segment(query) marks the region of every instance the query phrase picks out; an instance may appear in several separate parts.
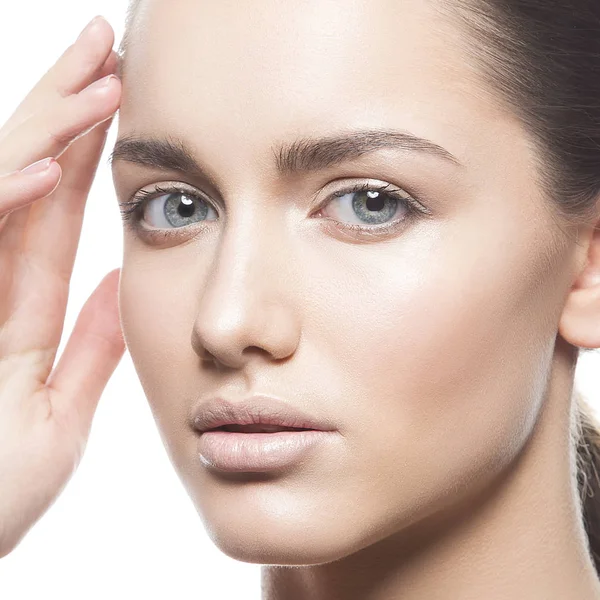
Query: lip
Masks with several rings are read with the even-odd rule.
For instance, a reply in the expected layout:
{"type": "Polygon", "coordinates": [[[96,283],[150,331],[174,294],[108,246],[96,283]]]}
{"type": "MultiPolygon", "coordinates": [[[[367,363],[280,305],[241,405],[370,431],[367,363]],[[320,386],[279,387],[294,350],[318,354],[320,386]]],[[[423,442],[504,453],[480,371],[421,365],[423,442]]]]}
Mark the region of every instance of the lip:
{"type": "Polygon", "coordinates": [[[313,430],[290,432],[285,431],[272,433],[250,433],[230,432],[218,430],[205,432],[200,436],[197,446],[197,453],[202,463],[210,469],[229,472],[265,472],[287,468],[301,461],[312,449],[331,438],[335,435],[332,431],[313,430]]]}
{"type": "Polygon", "coordinates": [[[286,468],[300,461],[318,445],[332,439],[337,430],[328,419],[316,417],[275,397],[260,394],[256,394],[240,401],[231,401],[218,396],[202,403],[196,407],[192,415],[192,425],[200,434],[197,445],[197,453],[202,463],[208,468],[220,471],[237,472],[263,472],[286,468]],[[275,425],[305,429],[304,431],[283,431],[270,433],[248,432],[233,432],[214,429],[230,424],[247,425],[256,424],[275,425]]]}
{"type": "Polygon", "coordinates": [[[231,401],[219,396],[208,400],[195,407],[192,417],[193,427],[201,433],[224,425],[233,424],[245,425],[256,424],[264,424],[324,431],[334,431],[335,427],[328,419],[318,418],[275,397],[261,394],[255,394],[240,401],[231,401]]]}

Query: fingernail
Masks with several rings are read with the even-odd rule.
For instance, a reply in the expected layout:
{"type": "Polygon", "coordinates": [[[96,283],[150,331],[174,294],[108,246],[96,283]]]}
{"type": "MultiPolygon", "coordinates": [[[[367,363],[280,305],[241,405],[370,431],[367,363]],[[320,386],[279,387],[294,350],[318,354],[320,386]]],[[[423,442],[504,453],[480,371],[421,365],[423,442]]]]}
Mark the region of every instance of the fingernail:
{"type": "Polygon", "coordinates": [[[96,91],[104,89],[108,87],[113,79],[117,79],[115,75],[111,74],[104,77],[94,82],[87,87],[85,91],[96,91]]]}
{"type": "Polygon", "coordinates": [[[91,20],[81,32],[77,39],[77,41],[78,41],[88,33],[99,21],[102,17],[101,15],[97,15],[91,20]]]}
{"type": "Polygon", "coordinates": [[[36,173],[40,173],[48,169],[55,160],[52,156],[47,158],[43,159],[32,164],[21,170],[21,173],[29,173],[27,174],[36,173]]]}

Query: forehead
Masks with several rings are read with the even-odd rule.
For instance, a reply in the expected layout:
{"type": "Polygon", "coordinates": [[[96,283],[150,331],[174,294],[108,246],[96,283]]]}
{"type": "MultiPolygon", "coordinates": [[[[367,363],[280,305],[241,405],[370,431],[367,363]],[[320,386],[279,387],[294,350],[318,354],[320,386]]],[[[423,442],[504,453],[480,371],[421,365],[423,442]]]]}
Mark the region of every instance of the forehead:
{"type": "Polygon", "coordinates": [[[232,139],[241,151],[244,143],[269,145],[274,138],[312,133],[326,133],[352,124],[357,127],[394,126],[437,141],[459,156],[464,143],[487,144],[480,133],[483,125],[492,138],[501,134],[502,122],[508,115],[497,108],[460,51],[461,32],[438,13],[436,2],[427,0],[233,0],[143,0],[132,32],[127,57],[127,74],[119,118],[121,130],[174,131],[209,144],[225,144],[232,139]]]}

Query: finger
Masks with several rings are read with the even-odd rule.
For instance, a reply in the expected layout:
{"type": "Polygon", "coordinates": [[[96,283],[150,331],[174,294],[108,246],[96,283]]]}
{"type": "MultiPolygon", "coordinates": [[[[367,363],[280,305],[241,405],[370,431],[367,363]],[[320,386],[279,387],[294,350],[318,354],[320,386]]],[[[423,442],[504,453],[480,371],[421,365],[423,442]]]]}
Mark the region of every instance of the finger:
{"type": "Polygon", "coordinates": [[[107,75],[112,74],[117,74],[117,69],[119,58],[116,52],[112,50],[105,62],[98,72],[97,76],[95,76],[95,79],[99,79],[107,75]]]}
{"type": "Polygon", "coordinates": [[[114,31],[106,19],[100,15],[90,22],[90,28],[82,33],[81,37],[63,54],[65,60],[56,62],[47,74],[47,80],[42,77],[42,86],[47,85],[50,91],[55,90],[60,96],[65,97],[79,92],[92,82],[95,78],[97,69],[102,66],[114,51],[112,49],[115,39],[114,31]]]}
{"type": "Polygon", "coordinates": [[[38,111],[43,110],[48,103],[79,92],[95,80],[97,71],[103,66],[113,52],[112,47],[114,43],[114,31],[108,22],[100,16],[95,20],[90,21],[90,29],[82,32],[81,37],[64,51],[59,58],[26,96],[0,131],[0,139],[6,133],[38,111]]]}
{"type": "Polygon", "coordinates": [[[0,216],[4,216],[16,209],[49,195],[58,186],[61,176],[61,168],[57,161],[45,159],[32,164],[24,170],[0,176],[0,216]]]}
{"type": "MultiPolygon", "coordinates": [[[[18,254],[22,244],[22,233],[26,224],[29,213],[30,205],[34,202],[51,194],[59,184],[62,174],[60,165],[54,160],[45,171],[35,171],[27,170],[0,177],[0,290],[3,290],[4,300],[0,305],[0,326],[5,322],[12,310],[9,298],[18,254]]],[[[35,167],[47,161],[40,161],[29,167],[35,167]]]]}
{"type": "MultiPolygon", "coordinates": [[[[119,58],[116,52],[113,49],[102,66],[97,69],[91,79],[90,84],[111,74],[118,74],[118,68],[119,58]]],[[[24,110],[17,113],[13,114],[11,118],[0,130],[0,144],[8,134],[12,130],[23,123],[33,115],[30,111],[27,115],[24,110]]]]}
{"type": "Polygon", "coordinates": [[[110,377],[124,354],[125,346],[120,323],[118,304],[118,290],[120,269],[115,269],[107,274],[86,302],[80,313],[64,351],[56,367],[46,382],[50,392],[53,414],[65,424],[69,431],[79,432],[83,437],[87,437],[98,402],[110,377]]]}
{"type": "MultiPolygon", "coordinates": [[[[96,174],[100,158],[104,147],[111,120],[104,122],[74,142],[58,160],[63,173],[60,184],[52,195],[40,200],[32,206],[23,242],[22,252],[26,255],[28,260],[51,272],[60,280],[69,280],[71,275],[79,241],[85,208],[90,189],[96,174]]],[[[45,291],[44,295],[52,293],[51,289],[45,291]]]]}
{"type": "MultiPolygon", "coordinates": [[[[31,205],[28,205],[11,212],[8,216],[0,217],[0,258],[5,262],[16,257],[20,251],[21,243],[25,229],[29,216],[31,205]]],[[[101,119],[101,124],[105,122],[110,123],[114,114],[114,108],[120,100],[120,83],[115,84],[118,89],[118,95],[116,100],[110,98],[111,92],[109,88],[107,96],[108,108],[104,107],[97,109],[95,118],[101,119]]],[[[1,264],[2,270],[0,277],[4,280],[8,279],[12,281],[12,273],[11,266],[6,264],[1,264]]],[[[8,166],[4,169],[0,169],[0,171],[9,172],[17,170],[8,166]]],[[[37,135],[38,131],[34,125],[29,135],[37,135]]],[[[5,146],[0,143],[0,154],[5,146]]],[[[28,162],[33,162],[40,156],[36,156],[28,162]]],[[[4,322],[5,318],[0,318],[0,324],[4,322]]],[[[27,164],[27,160],[23,160],[24,163],[27,164]]],[[[5,307],[5,312],[9,309],[5,307]]],[[[4,313],[0,317],[5,317],[4,313]]]]}
{"type": "Polygon", "coordinates": [[[46,349],[42,359],[46,363],[40,366],[40,378],[44,381],[52,369],[63,330],[68,298],[68,290],[79,241],[86,202],[105,142],[108,126],[104,122],[78,140],[58,159],[63,175],[59,186],[52,195],[42,199],[32,205],[20,240],[19,261],[25,267],[17,270],[18,285],[13,292],[12,305],[17,307],[12,319],[15,328],[21,327],[20,333],[9,338],[7,334],[4,352],[17,353],[29,352],[33,349],[46,349]]]}
{"type": "Polygon", "coordinates": [[[53,194],[32,205],[22,238],[21,255],[28,268],[18,276],[24,283],[15,293],[14,301],[19,308],[18,322],[27,322],[27,335],[22,331],[19,346],[10,345],[10,352],[22,352],[34,348],[47,348],[45,373],[50,374],[63,330],[68,298],[67,292],[77,252],[88,194],[95,175],[106,138],[106,125],[102,124],[75,142],[59,160],[63,174],[60,185],[53,194]],[[35,287],[35,295],[30,291],[35,287]]]}
{"type": "MultiPolygon", "coordinates": [[[[9,217],[5,212],[3,217],[0,200],[0,252],[14,252],[20,247],[20,243],[25,226],[29,216],[29,206],[12,212],[9,217]]],[[[96,79],[100,79],[112,73],[117,73],[119,57],[113,49],[103,65],[96,73],[96,79]]],[[[44,188],[39,198],[43,198],[47,195],[46,188],[44,188]]],[[[0,280],[6,274],[6,270],[0,269],[0,280]]],[[[109,126],[112,120],[112,118],[104,122],[109,126]]],[[[3,198],[10,198],[11,194],[6,194],[3,198]]],[[[0,323],[4,322],[1,314],[0,316],[0,323]]],[[[26,204],[29,202],[26,201],[19,204],[26,204]]],[[[15,204],[19,202],[15,197],[15,204]]],[[[0,199],[3,194],[0,191],[0,199]]]]}
{"type": "Polygon", "coordinates": [[[12,130],[0,143],[0,172],[6,173],[22,168],[26,165],[48,156],[59,157],[75,139],[85,134],[99,123],[109,119],[117,109],[121,99],[121,83],[113,74],[108,79],[98,80],[79,93],[63,99],[46,110],[34,114],[18,127],[12,130]],[[108,83],[104,87],[101,83],[108,83]]]}

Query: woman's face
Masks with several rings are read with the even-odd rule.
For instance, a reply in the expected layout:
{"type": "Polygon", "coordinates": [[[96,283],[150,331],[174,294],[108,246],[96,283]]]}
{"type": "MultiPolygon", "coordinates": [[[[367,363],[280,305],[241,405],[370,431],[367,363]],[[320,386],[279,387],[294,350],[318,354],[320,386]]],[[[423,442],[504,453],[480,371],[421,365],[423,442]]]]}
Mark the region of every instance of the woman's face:
{"type": "Polygon", "coordinates": [[[138,226],[173,235],[157,238],[126,222],[120,296],[121,318],[127,345],[171,460],[215,543],[229,556],[252,563],[312,564],[335,560],[401,531],[425,517],[474,494],[476,487],[495,477],[520,451],[537,418],[553,356],[561,304],[568,292],[571,255],[557,244],[557,225],[535,181],[533,148],[517,120],[497,102],[459,47],[463,34],[436,12],[435,3],[418,0],[304,0],[300,2],[262,1],[259,8],[237,1],[145,0],[131,38],[119,123],[119,138],[182,140],[205,175],[158,165],[158,152],[141,152],[113,162],[115,187],[121,203],[137,192],[176,182],[198,196],[196,210],[186,212],[186,196],[155,193],[138,226]],[[207,467],[197,456],[198,433],[189,425],[191,413],[200,400],[219,394],[238,399],[255,393],[270,394],[333,424],[337,431],[299,463],[263,478],[251,473],[226,474],[207,467]],[[374,129],[422,137],[446,150],[434,152],[421,142],[358,133],[374,129]],[[351,147],[339,141],[306,152],[316,139],[358,135],[351,147]],[[384,194],[345,191],[356,183],[387,188],[384,194]],[[418,204],[414,213],[393,195],[394,190],[418,204]],[[371,227],[371,233],[343,229],[344,224],[371,227]],[[395,229],[376,233],[377,228],[396,222],[395,229]]]}

